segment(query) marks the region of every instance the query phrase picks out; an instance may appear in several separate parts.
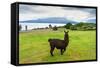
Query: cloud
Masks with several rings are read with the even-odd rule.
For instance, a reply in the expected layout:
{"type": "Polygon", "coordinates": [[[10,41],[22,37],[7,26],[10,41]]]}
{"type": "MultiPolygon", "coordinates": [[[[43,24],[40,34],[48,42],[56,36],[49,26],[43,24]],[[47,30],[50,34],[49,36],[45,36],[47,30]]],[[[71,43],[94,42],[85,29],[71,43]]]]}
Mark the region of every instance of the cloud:
{"type": "Polygon", "coordinates": [[[96,16],[96,9],[94,8],[86,8],[74,7],[64,7],[61,9],[68,10],[72,10],[72,11],[76,10],[81,11],[85,13],[89,13],[89,16],[87,17],[91,17],[96,16]]]}
{"type": "Polygon", "coordinates": [[[72,19],[72,20],[80,22],[79,21],[87,20],[85,19],[90,18],[95,18],[96,16],[96,10],[93,8],[83,8],[69,7],[63,7],[51,6],[47,6],[33,5],[21,5],[20,3],[19,10],[19,20],[22,21],[26,20],[30,20],[35,19],[33,20],[40,18],[45,18],[49,17],[47,18],[52,17],[64,17],[70,20],[72,19]]]}
{"type": "Polygon", "coordinates": [[[30,13],[28,12],[33,13],[37,13],[42,11],[38,11],[36,8],[40,6],[30,5],[19,5],[19,7],[20,13],[24,14],[25,13],[30,13]]]}

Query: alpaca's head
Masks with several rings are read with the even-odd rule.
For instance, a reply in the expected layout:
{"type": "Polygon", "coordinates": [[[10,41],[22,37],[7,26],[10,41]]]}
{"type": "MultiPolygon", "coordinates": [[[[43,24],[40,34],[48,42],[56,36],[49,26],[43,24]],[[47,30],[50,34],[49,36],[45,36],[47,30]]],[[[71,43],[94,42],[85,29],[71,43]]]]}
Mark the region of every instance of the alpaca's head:
{"type": "Polygon", "coordinates": [[[66,32],[64,29],[65,36],[64,34],[64,40],[68,40],[68,35],[69,31],[66,32]]]}
{"type": "Polygon", "coordinates": [[[64,30],[65,35],[69,35],[68,34],[69,31],[65,32],[67,31],[64,30]]]}

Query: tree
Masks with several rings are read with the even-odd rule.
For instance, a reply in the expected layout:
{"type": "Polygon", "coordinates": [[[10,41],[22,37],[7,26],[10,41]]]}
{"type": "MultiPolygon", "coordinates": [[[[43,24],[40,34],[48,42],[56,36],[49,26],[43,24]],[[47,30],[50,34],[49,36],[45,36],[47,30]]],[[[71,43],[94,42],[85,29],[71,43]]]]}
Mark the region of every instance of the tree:
{"type": "Polygon", "coordinates": [[[23,26],[19,25],[19,31],[23,28],[21,27],[23,26]]]}
{"type": "Polygon", "coordinates": [[[85,24],[82,22],[78,23],[74,26],[79,27],[81,27],[85,24]]]}
{"type": "Polygon", "coordinates": [[[69,28],[73,25],[71,23],[67,23],[65,26],[66,29],[71,29],[69,28]]]}
{"type": "Polygon", "coordinates": [[[49,28],[52,28],[52,26],[53,25],[49,24],[49,28]]]}
{"type": "Polygon", "coordinates": [[[54,31],[58,30],[58,29],[55,25],[53,28],[54,31]]]}
{"type": "Polygon", "coordinates": [[[27,26],[26,24],[25,29],[27,32],[27,26]]]}
{"type": "Polygon", "coordinates": [[[77,27],[74,25],[73,25],[69,28],[72,30],[77,30],[77,27]]]}

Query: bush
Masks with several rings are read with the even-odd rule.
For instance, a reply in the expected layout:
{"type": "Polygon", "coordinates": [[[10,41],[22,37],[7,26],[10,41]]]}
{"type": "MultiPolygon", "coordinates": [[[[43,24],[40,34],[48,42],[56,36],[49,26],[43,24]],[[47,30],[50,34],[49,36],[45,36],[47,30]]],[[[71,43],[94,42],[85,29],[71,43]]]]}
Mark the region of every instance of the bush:
{"type": "Polygon", "coordinates": [[[55,25],[53,28],[54,31],[58,30],[58,29],[55,25]]]}
{"type": "Polygon", "coordinates": [[[73,25],[73,26],[70,27],[71,30],[77,30],[77,27],[73,25]]]}
{"type": "Polygon", "coordinates": [[[66,29],[71,29],[69,28],[73,25],[71,23],[67,23],[65,26],[66,29]]]}

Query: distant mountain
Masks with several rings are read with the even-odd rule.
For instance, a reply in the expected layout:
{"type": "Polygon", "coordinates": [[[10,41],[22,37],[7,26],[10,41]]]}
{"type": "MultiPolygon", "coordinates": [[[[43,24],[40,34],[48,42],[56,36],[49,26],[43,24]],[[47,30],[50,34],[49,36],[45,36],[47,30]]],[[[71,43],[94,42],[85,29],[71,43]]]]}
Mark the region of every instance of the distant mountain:
{"type": "Polygon", "coordinates": [[[93,23],[96,23],[96,19],[89,19],[85,22],[93,23]]]}
{"type": "Polygon", "coordinates": [[[69,22],[73,24],[77,23],[79,23],[71,20],[66,19],[68,18],[60,17],[50,17],[48,18],[44,18],[33,20],[19,21],[22,23],[27,23],[25,22],[30,23],[55,23],[62,24],[60,23],[64,24],[69,23],[69,22]]]}

